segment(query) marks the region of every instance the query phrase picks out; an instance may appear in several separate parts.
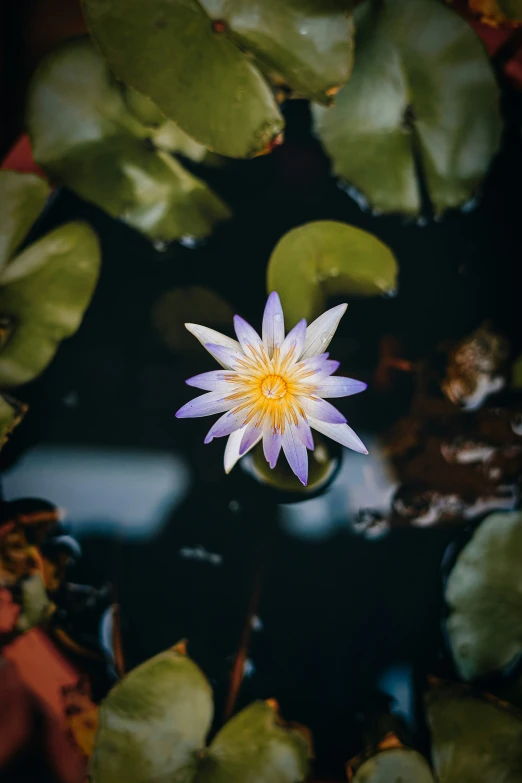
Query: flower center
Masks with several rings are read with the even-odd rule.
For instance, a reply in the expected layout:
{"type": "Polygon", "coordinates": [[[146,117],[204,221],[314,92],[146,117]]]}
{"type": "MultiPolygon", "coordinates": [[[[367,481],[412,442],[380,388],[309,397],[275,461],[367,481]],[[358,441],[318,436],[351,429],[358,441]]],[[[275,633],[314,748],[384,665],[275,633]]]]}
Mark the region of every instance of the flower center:
{"type": "Polygon", "coordinates": [[[280,398],[284,397],[287,391],[287,385],[284,379],[278,375],[272,374],[265,377],[261,384],[261,390],[264,396],[271,398],[280,398]]]}

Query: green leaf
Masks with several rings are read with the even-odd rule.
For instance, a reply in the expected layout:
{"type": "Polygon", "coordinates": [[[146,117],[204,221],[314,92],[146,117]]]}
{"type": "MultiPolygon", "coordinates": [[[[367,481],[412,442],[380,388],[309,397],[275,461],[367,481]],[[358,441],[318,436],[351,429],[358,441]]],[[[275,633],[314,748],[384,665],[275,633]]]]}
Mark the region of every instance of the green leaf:
{"type": "Polygon", "coordinates": [[[0,394],[0,450],[5,443],[15,427],[20,423],[27,410],[27,406],[10,397],[0,394]]]}
{"type": "Polygon", "coordinates": [[[166,116],[174,121],[189,135],[209,149],[231,157],[247,157],[264,152],[282,131],[284,123],[268,84],[247,57],[222,34],[214,30],[210,19],[197,0],[150,0],[145,4],[140,0],[84,0],[84,9],[89,28],[114,73],[127,84],[152,99],[166,116]]]}
{"type": "Polygon", "coordinates": [[[270,257],[267,273],[267,285],[269,292],[274,290],[279,293],[288,323],[293,324],[304,317],[310,320],[322,311],[329,296],[374,296],[393,291],[396,287],[397,273],[397,263],[390,249],[373,235],[353,226],[333,221],[316,221],[291,230],[280,239],[270,257]]]}
{"type": "Polygon", "coordinates": [[[90,771],[92,783],[182,783],[193,781],[200,752],[211,723],[213,710],[210,686],[202,673],[192,661],[174,648],[166,651],[145,662],[129,673],[110,692],[99,710],[99,727],[90,771]]]}
{"type": "Polygon", "coordinates": [[[290,783],[298,783],[306,778],[308,767],[308,745],[303,736],[295,730],[284,728],[276,722],[276,714],[268,702],[260,701],[252,704],[233,717],[216,736],[204,758],[197,776],[197,783],[290,783]]]}
{"type": "Polygon", "coordinates": [[[501,670],[517,658],[522,652],[522,587],[521,574],[522,552],[522,512],[492,514],[483,521],[459,556],[447,582],[445,598],[450,610],[446,625],[456,666],[463,679],[471,680],[501,670]]]}
{"type": "MultiPolygon", "coordinates": [[[[51,53],[40,65],[31,85],[27,110],[27,122],[35,159],[52,177],[154,240],[169,241],[188,235],[198,237],[208,236],[216,223],[229,217],[229,209],[204,183],[187,172],[177,160],[153,142],[163,126],[153,130],[140,122],[136,114],[146,115],[144,102],[134,96],[133,113],[129,109],[121,87],[110,73],[102,58],[87,37],[67,42],[51,53]]],[[[149,106],[149,120],[153,118],[153,107],[149,106]]]]}
{"type": "Polygon", "coordinates": [[[422,169],[428,194],[436,213],[461,205],[474,194],[499,146],[502,125],[499,108],[499,91],[486,54],[479,39],[465,20],[439,0],[369,0],[358,6],[355,13],[357,59],[351,79],[337,96],[335,106],[327,111],[318,107],[314,111],[316,129],[333,163],[334,172],[360,190],[377,211],[417,214],[421,207],[421,194],[416,169],[416,159],[422,169]]]}
{"type": "Polygon", "coordinates": [[[428,723],[432,740],[432,759],[437,781],[441,783],[519,783],[522,778],[522,719],[517,712],[505,708],[499,703],[449,688],[444,688],[428,694],[425,700],[428,723]]]}
{"type": "Polygon", "coordinates": [[[265,702],[254,703],[238,714],[218,733],[210,747],[205,749],[204,742],[212,720],[212,694],[207,680],[195,664],[179,650],[179,646],[156,656],[129,673],[110,693],[100,708],[98,733],[90,770],[91,783],[218,783],[297,783],[305,778],[307,769],[307,743],[300,734],[277,725],[274,710],[265,702]]]}
{"type": "Polygon", "coordinates": [[[382,751],[363,763],[353,778],[353,783],[399,783],[436,783],[426,760],[417,751],[402,747],[382,751]]]}
{"type": "Polygon", "coordinates": [[[264,71],[275,76],[278,83],[282,82],[301,96],[311,98],[323,103],[331,103],[331,97],[349,78],[353,65],[353,39],[354,27],[351,11],[352,3],[348,0],[243,0],[199,0],[211,19],[224,21],[225,34],[231,41],[252,54],[264,71]]]}
{"type": "Polygon", "coordinates": [[[154,305],[152,313],[153,324],[166,345],[174,351],[203,354],[208,355],[185,327],[185,323],[193,321],[195,314],[204,314],[205,325],[218,331],[229,330],[234,313],[230,305],[212,290],[197,286],[181,286],[169,291],[164,292],[154,305]]]}
{"type": "Polygon", "coordinates": [[[51,612],[51,603],[46,590],[42,577],[39,573],[35,573],[22,579],[19,584],[21,591],[21,609],[16,624],[16,629],[18,633],[23,633],[38,625],[42,624],[49,616],[51,612]]]}
{"type": "Polygon", "coordinates": [[[53,357],[60,341],[74,333],[80,324],[85,310],[89,303],[97,281],[100,263],[100,253],[96,235],[85,223],[71,222],[54,230],[27,248],[8,265],[0,279],[0,316],[8,318],[12,323],[12,329],[0,353],[0,389],[28,382],[44,370],[53,357]]]}
{"type": "Polygon", "coordinates": [[[0,173],[0,273],[27,235],[32,225],[42,210],[49,193],[49,187],[45,180],[33,174],[24,174],[3,169],[0,173]]]}

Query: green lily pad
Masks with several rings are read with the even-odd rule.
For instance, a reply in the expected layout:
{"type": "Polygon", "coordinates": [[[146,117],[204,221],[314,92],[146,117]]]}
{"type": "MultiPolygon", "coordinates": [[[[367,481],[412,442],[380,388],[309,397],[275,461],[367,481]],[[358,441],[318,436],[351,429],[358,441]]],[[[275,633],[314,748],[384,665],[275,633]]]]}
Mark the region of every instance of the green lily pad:
{"type": "Polygon", "coordinates": [[[300,734],[277,726],[274,710],[265,702],[254,703],[238,714],[218,733],[208,749],[203,744],[212,720],[212,694],[207,680],[195,664],[178,649],[174,648],[156,656],[129,673],[109,694],[100,709],[99,728],[90,769],[92,783],[236,783],[297,783],[305,778],[307,770],[307,744],[300,734]]]}
{"type": "Polygon", "coordinates": [[[331,102],[331,97],[349,78],[353,65],[353,38],[354,28],[351,10],[352,3],[345,0],[330,0],[326,4],[321,0],[199,0],[211,19],[224,21],[225,26],[224,33],[237,46],[253,54],[260,67],[269,74],[274,74],[278,83],[283,83],[301,96],[327,104],[331,102]]]}
{"type": "Polygon", "coordinates": [[[359,768],[353,779],[353,783],[399,783],[436,783],[427,762],[422,755],[415,751],[407,748],[402,747],[382,751],[366,761],[359,768]]]}
{"type": "Polygon", "coordinates": [[[152,316],[153,323],[158,333],[166,345],[174,351],[201,354],[206,352],[186,329],[185,323],[194,321],[194,314],[204,314],[205,325],[218,331],[229,331],[234,312],[229,304],[213,291],[199,286],[180,286],[162,294],[153,307],[152,316]]]}
{"type": "Polygon", "coordinates": [[[45,180],[33,174],[24,174],[3,169],[0,173],[0,273],[27,235],[31,227],[42,210],[49,194],[49,187],[45,180]]]}
{"type": "Polygon", "coordinates": [[[441,783],[519,783],[522,778],[522,720],[519,713],[491,700],[449,688],[442,688],[429,693],[425,699],[427,718],[432,740],[431,753],[436,779],[441,783]]]}
{"type": "Polygon", "coordinates": [[[94,291],[100,267],[100,252],[96,235],[85,223],[71,222],[52,231],[25,249],[7,265],[0,278],[0,316],[8,319],[12,326],[7,339],[0,352],[0,388],[12,387],[29,381],[42,372],[52,359],[60,342],[77,330],[94,291]]]}
{"type": "Polygon", "coordinates": [[[394,255],[387,246],[371,234],[353,226],[333,221],[316,221],[291,230],[280,239],[270,257],[267,273],[267,286],[269,291],[277,291],[281,299],[286,318],[289,324],[294,324],[303,317],[310,320],[321,313],[329,296],[374,296],[392,292],[396,289],[398,268],[394,255]]]}
{"type": "Polygon", "coordinates": [[[176,122],[186,133],[211,150],[232,157],[247,157],[264,152],[283,129],[283,120],[269,86],[257,69],[243,53],[222,34],[213,29],[212,21],[197,0],[151,0],[146,4],[138,0],[84,0],[84,10],[89,28],[114,73],[127,84],[152,99],[166,116],[176,122]]]}
{"type": "Polygon", "coordinates": [[[0,395],[0,450],[15,427],[20,423],[27,410],[27,406],[5,395],[0,395]]]}
{"type": "Polygon", "coordinates": [[[439,0],[367,0],[355,10],[357,59],[351,79],[337,95],[335,106],[327,111],[318,107],[314,110],[316,130],[333,164],[334,172],[360,190],[377,211],[418,214],[421,208],[421,194],[416,168],[417,159],[422,170],[428,194],[436,214],[461,205],[473,196],[499,147],[502,125],[499,107],[499,91],[486,54],[479,39],[465,20],[439,0]]]}
{"type": "Polygon", "coordinates": [[[522,512],[492,514],[483,521],[459,556],[451,572],[447,583],[445,596],[450,612],[446,625],[454,660],[460,675],[468,681],[503,669],[522,655],[522,512]]]}
{"type": "MultiPolygon", "coordinates": [[[[65,43],[52,52],[39,66],[31,85],[27,109],[27,122],[35,159],[56,180],[65,184],[84,198],[96,204],[113,216],[121,219],[153,240],[172,241],[185,235],[203,237],[210,234],[214,225],[230,216],[227,206],[200,180],[193,176],[155,140],[163,126],[153,130],[138,119],[136,105],[130,110],[121,88],[109,71],[103,59],[88,38],[80,38],[65,43]]],[[[141,112],[146,111],[141,100],[141,112]]]]}

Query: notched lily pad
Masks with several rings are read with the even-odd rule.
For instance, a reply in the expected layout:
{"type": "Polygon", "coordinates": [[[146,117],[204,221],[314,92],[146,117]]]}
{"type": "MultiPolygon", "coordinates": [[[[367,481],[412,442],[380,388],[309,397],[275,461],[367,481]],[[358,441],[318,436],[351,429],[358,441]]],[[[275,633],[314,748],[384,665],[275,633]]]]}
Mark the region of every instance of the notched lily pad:
{"type": "Polygon", "coordinates": [[[470,680],[500,671],[517,660],[522,652],[522,512],[492,514],[483,521],[459,556],[448,579],[445,596],[450,612],[446,625],[454,660],[460,675],[465,679],[470,680]]]}
{"type": "Polygon", "coordinates": [[[334,172],[360,190],[377,211],[417,214],[421,211],[421,193],[416,169],[417,161],[422,170],[428,196],[436,214],[460,205],[472,197],[499,147],[502,124],[499,107],[499,90],[482,44],[468,23],[440,0],[367,0],[355,10],[357,59],[351,79],[338,94],[333,109],[325,110],[318,107],[314,110],[316,130],[333,164],[334,172]]]}
{"type": "Polygon", "coordinates": [[[169,242],[185,235],[204,237],[210,234],[214,225],[230,216],[228,208],[203,182],[192,175],[169,153],[173,151],[187,151],[190,146],[186,136],[159,119],[157,108],[146,98],[122,89],[89,39],[79,38],[61,45],[40,64],[31,85],[27,110],[27,122],[35,159],[54,179],[65,184],[84,198],[96,204],[113,216],[121,219],[153,240],[169,242]]]}
{"type": "Polygon", "coordinates": [[[522,718],[519,712],[491,698],[484,698],[458,687],[440,686],[425,697],[427,719],[432,741],[431,752],[436,779],[441,783],[517,783],[522,779],[522,718]]]}
{"type": "Polygon", "coordinates": [[[267,285],[269,291],[275,290],[279,293],[288,322],[293,325],[301,318],[312,319],[324,309],[326,299],[330,296],[374,296],[392,292],[396,289],[398,269],[396,260],[390,249],[373,235],[353,226],[334,221],[316,221],[291,230],[280,239],[270,258],[267,273],[267,285]]]}
{"type": "Polygon", "coordinates": [[[295,0],[217,0],[199,0],[210,18],[224,24],[223,33],[236,45],[252,54],[261,68],[269,74],[274,74],[278,83],[283,84],[301,96],[328,104],[335,93],[349,78],[353,65],[353,32],[352,3],[347,0],[295,0]]]}
{"type": "Polygon", "coordinates": [[[256,702],[237,714],[217,735],[207,749],[204,744],[211,723],[213,710],[211,689],[203,674],[178,646],[150,659],[131,672],[109,693],[99,711],[99,728],[90,770],[92,783],[156,783],[172,781],[184,783],[263,783],[268,780],[274,783],[297,783],[305,778],[307,770],[307,744],[300,734],[279,726],[273,708],[267,702],[256,702]]]}

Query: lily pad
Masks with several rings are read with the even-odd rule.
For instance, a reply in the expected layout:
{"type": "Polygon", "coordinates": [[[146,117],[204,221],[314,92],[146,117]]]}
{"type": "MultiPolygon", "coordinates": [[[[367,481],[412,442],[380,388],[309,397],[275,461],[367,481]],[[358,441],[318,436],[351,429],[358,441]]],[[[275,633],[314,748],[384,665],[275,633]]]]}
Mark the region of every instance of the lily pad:
{"type": "Polygon", "coordinates": [[[353,778],[353,783],[399,783],[436,783],[427,762],[422,755],[415,751],[407,748],[402,747],[383,751],[364,762],[353,778]]]}
{"type": "Polygon", "coordinates": [[[0,388],[7,388],[28,382],[44,370],[53,357],[61,340],[72,335],[78,328],[94,291],[100,267],[100,252],[96,236],[89,226],[80,222],[71,222],[54,230],[24,250],[8,264],[0,278],[0,315],[12,324],[6,341],[0,352],[0,388]]]}
{"type": "Polygon", "coordinates": [[[440,0],[367,0],[355,10],[357,59],[351,79],[337,95],[335,106],[327,111],[318,107],[314,110],[316,130],[333,164],[334,172],[360,190],[377,211],[417,214],[421,211],[421,191],[416,168],[420,166],[429,198],[436,214],[461,205],[473,196],[499,147],[502,125],[499,107],[499,90],[482,44],[468,23],[440,0]]]}
{"type": "Polygon", "coordinates": [[[126,83],[153,100],[167,117],[173,120],[187,133],[209,149],[231,157],[248,157],[263,152],[282,131],[284,123],[269,86],[257,69],[244,54],[221,33],[213,29],[212,21],[197,0],[152,0],[146,4],[138,0],[84,0],[84,8],[89,28],[114,73],[126,83]]]}
{"type": "Polygon", "coordinates": [[[234,314],[230,305],[212,290],[197,286],[180,286],[162,294],[153,307],[152,318],[155,328],[167,346],[176,352],[201,353],[206,353],[187,330],[184,324],[192,321],[195,313],[204,314],[205,325],[220,331],[229,329],[234,314]]]}
{"type": "Polygon", "coordinates": [[[0,172],[0,273],[27,235],[31,227],[42,210],[49,194],[49,187],[45,180],[33,174],[24,174],[7,170],[0,172]]]}
{"type": "MultiPolygon", "coordinates": [[[[96,204],[113,216],[121,219],[153,240],[172,241],[186,235],[201,237],[209,235],[214,225],[230,216],[227,206],[200,180],[190,174],[167,150],[172,150],[174,142],[171,129],[168,143],[159,136],[164,124],[151,131],[150,125],[143,124],[136,115],[145,112],[144,101],[140,101],[140,112],[135,108],[140,99],[134,97],[133,112],[129,108],[121,87],[110,73],[103,59],[88,38],[80,38],[65,43],[50,54],[40,65],[31,84],[27,110],[27,122],[35,159],[55,180],[65,184],[84,198],[96,204]]],[[[176,143],[181,146],[179,133],[176,143]]]]}
{"type": "Polygon", "coordinates": [[[21,421],[27,410],[27,406],[5,395],[0,395],[0,449],[2,448],[12,431],[21,421]]]}
{"type": "Polygon", "coordinates": [[[279,241],[271,255],[267,272],[267,285],[269,291],[275,290],[279,293],[288,323],[294,325],[300,318],[313,319],[324,309],[326,300],[330,296],[374,296],[392,292],[396,289],[398,268],[394,255],[387,246],[371,234],[353,226],[333,221],[316,221],[291,230],[279,241]]]}
{"type": "Polygon", "coordinates": [[[503,669],[518,659],[522,651],[522,512],[492,514],[483,521],[459,556],[448,578],[445,596],[450,612],[446,625],[454,660],[460,675],[468,681],[503,669]]]}
{"type": "Polygon", "coordinates": [[[208,749],[203,746],[212,720],[212,696],[209,684],[197,666],[179,650],[179,646],[156,656],[128,674],[109,694],[99,711],[99,728],[90,771],[92,783],[199,783],[263,783],[268,780],[274,783],[297,783],[307,775],[307,745],[301,735],[277,725],[275,712],[267,702],[256,702],[235,716],[216,736],[208,749]]]}
{"type": "Polygon", "coordinates": [[[520,714],[491,699],[482,698],[448,687],[429,693],[425,700],[428,724],[431,732],[432,746],[432,759],[437,781],[443,783],[519,783],[522,778],[522,720],[520,714]]]}
{"type": "Polygon", "coordinates": [[[199,0],[211,19],[224,21],[224,33],[236,45],[254,55],[261,68],[269,74],[275,74],[277,83],[284,84],[300,95],[327,104],[331,102],[331,98],[349,78],[353,65],[353,32],[352,3],[348,0],[331,0],[327,3],[315,0],[199,0]]]}

